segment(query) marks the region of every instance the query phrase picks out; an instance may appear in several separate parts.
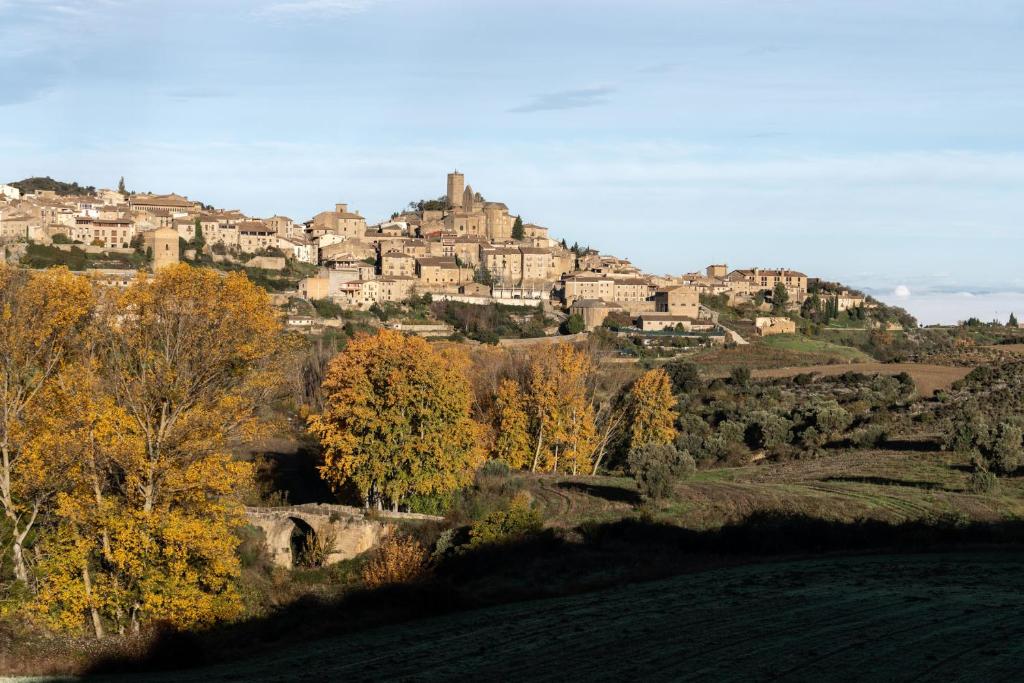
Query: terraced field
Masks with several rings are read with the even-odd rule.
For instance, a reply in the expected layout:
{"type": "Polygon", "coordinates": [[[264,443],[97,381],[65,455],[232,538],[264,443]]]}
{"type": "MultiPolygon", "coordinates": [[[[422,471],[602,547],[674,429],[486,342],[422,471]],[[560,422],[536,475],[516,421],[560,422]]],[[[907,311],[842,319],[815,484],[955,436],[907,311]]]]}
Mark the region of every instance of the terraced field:
{"type": "Polygon", "coordinates": [[[1019,681],[1024,647],[1024,557],[1018,552],[833,558],[733,567],[568,597],[520,603],[411,622],[342,637],[314,641],[240,662],[197,670],[133,677],[129,680],[180,682],[331,680],[659,680],[736,681],[788,680],[1019,681]]]}

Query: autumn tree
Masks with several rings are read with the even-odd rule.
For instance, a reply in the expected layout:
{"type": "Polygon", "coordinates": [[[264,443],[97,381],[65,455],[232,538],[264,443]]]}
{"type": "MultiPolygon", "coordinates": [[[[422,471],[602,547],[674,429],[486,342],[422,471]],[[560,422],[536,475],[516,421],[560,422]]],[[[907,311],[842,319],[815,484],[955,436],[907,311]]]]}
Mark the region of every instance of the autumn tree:
{"type": "Polygon", "coordinates": [[[526,404],[531,423],[532,471],[558,471],[560,466],[574,473],[591,470],[594,453],[598,445],[598,440],[592,396],[588,382],[593,369],[587,353],[569,344],[560,344],[543,349],[530,367],[526,390],[526,404]]]}
{"type": "Polygon", "coordinates": [[[11,531],[11,557],[16,579],[24,584],[29,578],[25,558],[25,543],[45,506],[62,484],[59,473],[41,466],[40,459],[26,457],[25,446],[34,436],[26,421],[35,403],[62,367],[74,354],[82,330],[88,321],[93,304],[93,295],[89,281],[62,268],[36,272],[19,270],[0,264],[0,419],[0,505],[11,531]]]}
{"type": "Polygon", "coordinates": [[[675,422],[676,416],[675,408],[677,402],[672,392],[672,382],[664,369],[658,368],[646,372],[637,379],[630,392],[630,450],[650,444],[671,444],[676,436],[675,422]]]}
{"type": "Polygon", "coordinates": [[[518,382],[505,378],[499,385],[495,401],[496,418],[495,423],[495,448],[494,453],[497,458],[515,469],[522,469],[530,463],[531,449],[530,450],[529,417],[526,407],[526,399],[518,382]]]}
{"type": "Polygon", "coordinates": [[[239,494],[251,478],[251,466],[230,457],[233,444],[262,436],[268,424],[259,412],[282,384],[273,364],[282,346],[280,327],[266,293],[243,276],[181,266],[165,268],[151,280],[141,277],[121,293],[111,293],[99,308],[91,365],[68,369],[53,394],[49,434],[72,436],[38,446],[72,464],[64,469],[65,485],[51,513],[56,522],[42,542],[37,610],[53,625],[66,626],[88,615],[98,636],[107,622],[120,632],[138,630],[145,621],[159,620],[184,628],[233,617],[242,609],[235,583],[240,571],[235,530],[245,522],[239,494]]]}
{"type": "Polygon", "coordinates": [[[389,505],[396,509],[409,494],[433,495],[451,492],[469,483],[484,454],[479,442],[480,426],[471,417],[472,392],[464,371],[466,366],[417,337],[407,337],[396,331],[382,330],[376,336],[357,335],[330,364],[323,387],[325,407],[323,412],[310,418],[310,431],[321,439],[326,455],[320,474],[335,487],[351,482],[357,487],[367,505],[389,505]]]}

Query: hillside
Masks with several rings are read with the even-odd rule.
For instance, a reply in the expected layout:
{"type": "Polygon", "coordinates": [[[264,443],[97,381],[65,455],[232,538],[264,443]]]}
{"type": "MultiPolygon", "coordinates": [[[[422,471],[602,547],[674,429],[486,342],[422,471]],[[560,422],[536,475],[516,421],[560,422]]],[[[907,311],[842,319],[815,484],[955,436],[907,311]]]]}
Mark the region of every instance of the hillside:
{"type": "Polygon", "coordinates": [[[56,180],[48,177],[33,177],[10,183],[9,184],[17,188],[24,194],[40,191],[53,191],[60,195],[65,195],[82,196],[94,194],[96,189],[94,186],[82,186],[75,182],[68,183],[56,180]]]}
{"type": "MultiPolygon", "coordinates": [[[[179,681],[293,680],[299,671],[308,680],[617,680],[704,680],[727,681],[772,680],[782,677],[804,680],[1009,680],[1017,677],[1024,646],[1024,582],[1019,571],[1024,556],[1018,552],[836,558],[733,567],[570,597],[527,602],[420,620],[342,637],[314,640],[273,653],[258,654],[244,661],[202,669],[130,677],[142,681],[179,681]]],[[[129,680],[115,675],[101,680],[129,680]]]]}

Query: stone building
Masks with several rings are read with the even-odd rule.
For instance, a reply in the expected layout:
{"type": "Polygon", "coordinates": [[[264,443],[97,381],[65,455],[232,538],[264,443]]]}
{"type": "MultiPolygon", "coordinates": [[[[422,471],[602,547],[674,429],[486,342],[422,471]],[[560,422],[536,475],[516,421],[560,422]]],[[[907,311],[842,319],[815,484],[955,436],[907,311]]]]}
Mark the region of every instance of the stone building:
{"type": "Polygon", "coordinates": [[[782,334],[796,334],[796,323],[792,319],[784,317],[757,317],[755,320],[755,327],[759,336],[768,336],[782,334]]]}
{"type": "Polygon", "coordinates": [[[144,242],[152,257],[152,267],[155,272],[167,266],[178,263],[180,259],[179,248],[179,236],[177,231],[169,227],[163,227],[144,233],[144,242]]]}
{"type": "Polygon", "coordinates": [[[325,234],[334,234],[353,239],[362,239],[366,233],[366,219],[356,212],[348,211],[348,205],[344,203],[337,203],[334,211],[327,211],[317,214],[310,223],[310,231],[313,236],[319,236],[325,234]]]}
{"type": "Polygon", "coordinates": [[[416,258],[406,253],[398,251],[387,251],[381,255],[381,274],[386,277],[401,276],[415,276],[417,262],[416,258]]]}
{"type": "Polygon", "coordinates": [[[579,315],[583,320],[586,331],[592,331],[601,325],[610,313],[617,311],[622,311],[622,307],[597,299],[581,299],[575,301],[569,308],[570,315],[579,315]]]}
{"type": "Polygon", "coordinates": [[[730,280],[744,280],[749,284],[749,288],[754,292],[762,291],[770,293],[778,284],[782,284],[786,289],[791,303],[801,304],[807,297],[807,276],[803,273],[786,269],[762,269],[756,268],[745,270],[735,270],[726,277],[730,280]]]}
{"type": "Polygon", "coordinates": [[[655,313],[666,313],[676,316],[682,316],[697,319],[699,311],[699,296],[697,288],[681,285],[657,291],[655,295],[655,313]]]}

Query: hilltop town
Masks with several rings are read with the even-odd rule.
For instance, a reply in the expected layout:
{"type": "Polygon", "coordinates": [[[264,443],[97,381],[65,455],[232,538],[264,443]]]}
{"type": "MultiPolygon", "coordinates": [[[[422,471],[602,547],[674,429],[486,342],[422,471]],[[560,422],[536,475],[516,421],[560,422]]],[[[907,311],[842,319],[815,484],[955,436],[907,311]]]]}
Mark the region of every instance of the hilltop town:
{"type": "MultiPolygon", "coordinates": [[[[668,332],[706,344],[742,342],[740,334],[722,327],[713,303],[749,307],[754,314],[754,335],[796,333],[796,322],[785,313],[802,309],[811,293],[818,293],[814,307],[839,313],[878,306],[861,294],[830,286],[793,269],[734,268],[714,263],[701,271],[675,276],[647,274],[629,261],[561,240],[547,227],[524,221],[503,203],[486,199],[469,184],[462,172],[448,173],[444,196],[415,203],[374,225],[343,201],[301,223],[287,216],[253,217],[236,210],[216,208],[177,194],[148,194],[119,190],[86,188],[38,178],[0,187],[0,233],[6,260],[33,268],[64,264],[114,286],[126,286],[141,271],[155,271],[182,260],[224,269],[245,269],[278,296],[276,301],[289,310],[289,326],[311,330],[331,323],[325,311],[365,311],[429,296],[430,300],[542,310],[549,316],[542,327],[549,333],[590,331],[607,324],[646,333],[668,332]],[[317,306],[296,308],[297,298],[317,306]]],[[[443,326],[423,324],[409,330],[437,334],[449,331],[443,326]]]]}

